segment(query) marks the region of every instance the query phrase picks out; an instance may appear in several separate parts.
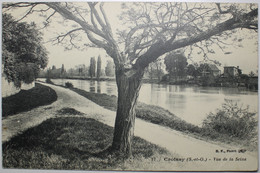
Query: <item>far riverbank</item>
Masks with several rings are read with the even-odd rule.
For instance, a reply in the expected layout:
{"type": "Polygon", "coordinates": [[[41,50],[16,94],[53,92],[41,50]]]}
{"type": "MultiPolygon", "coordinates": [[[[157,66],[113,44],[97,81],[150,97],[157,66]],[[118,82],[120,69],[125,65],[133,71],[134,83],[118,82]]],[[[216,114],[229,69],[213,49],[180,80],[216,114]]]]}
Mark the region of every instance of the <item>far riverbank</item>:
{"type": "MultiPolygon", "coordinates": [[[[195,80],[190,80],[178,82],[165,81],[163,80],[160,81],[157,79],[144,78],[143,77],[142,82],[146,84],[151,84],[170,85],[174,85],[193,86],[211,87],[216,88],[214,87],[233,88],[237,88],[240,90],[250,91],[254,92],[258,92],[258,77],[251,77],[253,78],[249,78],[247,82],[243,81],[237,82],[229,82],[223,79],[221,79],[219,80],[221,81],[210,84],[207,84],[199,82],[195,80]]],[[[93,78],[82,76],[72,76],[74,77],[55,78],[51,78],[54,79],[60,79],[65,80],[63,79],[73,80],[77,80],[96,81],[101,81],[99,82],[106,81],[112,81],[116,82],[116,81],[115,77],[107,77],[93,78]]],[[[43,77],[41,78],[45,78],[47,77],[43,77]]]]}

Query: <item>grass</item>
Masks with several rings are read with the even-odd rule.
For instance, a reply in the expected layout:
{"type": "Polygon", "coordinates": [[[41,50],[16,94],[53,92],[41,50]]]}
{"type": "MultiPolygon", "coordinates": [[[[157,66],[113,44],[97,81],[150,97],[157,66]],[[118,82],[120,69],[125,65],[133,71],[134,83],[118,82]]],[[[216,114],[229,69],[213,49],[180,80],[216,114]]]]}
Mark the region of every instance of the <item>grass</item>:
{"type": "MultiPolygon", "coordinates": [[[[136,112],[136,116],[141,119],[143,119],[152,123],[161,125],[165,126],[181,131],[200,132],[201,129],[199,127],[186,122],[170,112],[158,106],[150,105],[143,103],[139,102],[137,103],[136,112]]],[[[74,88],[70,89],[81,95],[101,106],[113,111],[116,111],[117,107],[117,97],[115,96],[110,96],[106,94],[93,93],[89,92],[80,89],[74,88]]]]}
{"type": "Polygon", "coordinates": [[[34,88],[33,88],[29,90],[22,90],[18,93],[16,94],[2,99],[2,116],[4,117],[18,113],[30,110],[39,106],[47,105],[52,103],[57,100],[57,95],[55,91],[49,87],[36,83],[34,88]]]}
{"type": "Polygon", "coordinates": [[[63,108],[57,112],[59,115],[84,115],[84,114],[78,111],[73,108],[70,108],[66,107],[64,108],[63,108]]]}
{"type": "MultiPolygon", "coordinates": [[[[211,131],[207,128],[202,128],[186,122],[170,112],[158,106],[148,105],[144,103],[138,102],[136,110],[136,117],[147,121],[156,124],[171,128],[172,129],[177,130],[190,135],[196,138],[201,139],[207,141],[212,141],[219,142],[236,146],[244,147],[251,151],[257,149],[257,137],[251,139],[243,140],[226,134],[215,132],[217,131],[211,131]]],[[[79,89],[75,88],[70,88],[75,92],[91,100],[97,104],[115,112],[117,108],[117,96],[110,96],[106,94],[93,93],[89,92],[79,89]]]]}
{"type": "Polygon", "coordinates": [[[81,117],[58,117],[49,119],[37,126],[29,129],[18,136],[13,137],[10,141],[6,142],[2,145],[3,153],[3,168],[46,169],[86,170],[144,170],[173,168],[175,163],[169,163],[165,162],[161,163],[152,161],[151,158],[157,158],[167,156],[172,157],[166,150],[137,137],[134,137],[133,142],[133,158],[126,160],[120,160],[109,155],[99,155],[95,154],[98,153],[109,147],[112,142],[113,128],[108,126],[93,119],[81,117]]]}

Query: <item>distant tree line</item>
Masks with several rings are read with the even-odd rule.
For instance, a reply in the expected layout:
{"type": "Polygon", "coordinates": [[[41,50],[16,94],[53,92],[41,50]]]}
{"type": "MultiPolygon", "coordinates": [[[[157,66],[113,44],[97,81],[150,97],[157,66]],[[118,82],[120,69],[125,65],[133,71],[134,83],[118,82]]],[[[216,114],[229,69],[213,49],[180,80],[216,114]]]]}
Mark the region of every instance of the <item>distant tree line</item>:
{"type": "MultiPolygon", "coordinates": [[[[197,64],[199,63],[188,64],[187,59],[184,54],[177,52],[171,52],[165,56],[164,60],[165,68],[167,72],[162,78],[160,82],[164,82],[172,84],[197,84],[207,86],[228,86],[226,87],[233,86],[246,86],[251,85],[256,83],[249,79],[255,77],[255,73],[251,71],[248,75],[242,73],[242,70],[238,67],[233,67],[231,66],[226,68],[233,68],[235,71],[231,75],[227,75],[224,69],[224,73],[222,73],[217,66],[221,64],[219,62],[207,63],[203,63],[197,64]]],[[[256,88],[258,87],[253,87],[256,88]]]]}
{"type": "MultiPolygon", "coordinates": [[[[250,77],[256,76],[254,72],[250,72],[250,75],[242,74],[242,69],[237,69],[239,73],[235,76],[223,79],[223,75],[217,66],[221,64],[219,62],[209,63],[198,63],[188,64],[188,61],[184,54],[179,52],[171,52],[162,59],[159,59],[149,64],[145,71],[145,74],[149,81],[158,83],[160,82],[172,84],[196,84],[208,86],[213,86],[220,85],[220,83],[229,83],[226,85],[232,85],[240,82],[247,83],[250,77]]],[[[104,69],[101,68],[102,65],[101,56],[98,56],[97,61],[96,61],[95,57],[91,57],[89,66],[82,64],[78,65],[73,68],[66,70],[63,64],[62,64],[61,68],[57,68],[54,66],[50,68],[44,73],[42,73],[41,77],[56,78],[85,78],[98,79],[98,80],[102,77],[115,77],[115,67],[112,61],[108,61],[104,69]]]]}
{"type": "Polygon", "coordinates": [[[217,75],[212,72],[212,64],[205,63],[197,64],[199,63],[188,64],[188,63],[187,59],[183,53],[177,52],[170,52],[170,53],[166,55],[164,59],[160,59],[155,61],[150,64],[149,65],[146,70],[146,75],[150,80],[151,81],[163,82],[179,84],[180,83],[186,83],[190,78],[197,80],[198,78],[202,79],[202,75],[205,79],[203,80],[207,80],[210,78],[214,78],[219,75],[217,75]]]}
{"type": "Polygon", "coordinates": [[[53,67],[47,69],[47,71],[41,71],[41,73],[40,77],[55,78],[89,78],[94,79],[94,78],[98,80],[102,77],[114,77],[115,75],[115,68],[113,63],[111,60],[107,61],[107,65],[106,65],[105,69],[102,69],[102,65],[101,56],[98,56],[97,62],[95,58],[96,57],[91,57],[90,60],[90,64],[91,65],[87,66],[84,64],[80,64],[74,67],[67,70],[65,68],[63,63],[60,69],[55,66],[51,66],[53,67]]]}

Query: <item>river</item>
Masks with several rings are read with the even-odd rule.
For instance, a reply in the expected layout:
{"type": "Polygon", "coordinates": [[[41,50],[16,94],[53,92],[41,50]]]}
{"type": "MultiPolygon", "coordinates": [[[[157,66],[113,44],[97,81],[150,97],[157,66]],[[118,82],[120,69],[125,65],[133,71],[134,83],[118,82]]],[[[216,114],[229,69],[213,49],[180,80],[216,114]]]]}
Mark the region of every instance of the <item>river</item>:
{"type": "MultiPolygon", "coordinates": [[[[221,108],[221,106],[225,101],[225,99],[232,100],[237,102],[245,107],[245,106],[249,105],[249,110],[251,111],[258,112],[258,93],[244,90],[240,90],[237,88],[208,87],[191,86],[177,85],[155,84],[150,84],[144,83],[141,88],[138,100],[147,104],[155,105],[163,107],[184,120],[195,125],[201,126],[203,121],[209,112],[215,112],[217,108],[221,108]]],[[[74,87],[90,92],[100,93],[104,93],[110,95],[117,95],[117,89],[115,81],[96,81],[80,80],[58,79],[51,79],[56,84],[61,85],[65,85],[66,82],[71,82],[74,87]]],[[[38,79],[41,81],[45,81],[45,79],[38,79]]]]}

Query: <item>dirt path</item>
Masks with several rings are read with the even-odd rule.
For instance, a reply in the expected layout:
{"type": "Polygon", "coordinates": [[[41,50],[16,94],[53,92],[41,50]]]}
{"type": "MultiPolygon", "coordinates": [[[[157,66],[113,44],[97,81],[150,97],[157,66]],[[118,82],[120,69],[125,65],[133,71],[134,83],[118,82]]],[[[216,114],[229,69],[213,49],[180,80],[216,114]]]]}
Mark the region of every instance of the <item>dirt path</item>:
{"type": "MultiPolygon", "coordinates": [[[[236,147],[229,148],[199,140],[183,134],[177,131],[147,122],[136,118],[135,135],[140,137],[150,142],[165,148],[173,154],[173,158],[156,158],[156,161],[175,162],[183,162],[184,167],[173,168],[173,170],[224,170],[253,170],[257,168],[257,154],[247,152],[245,153],[238,153],[239,148],[234,148],[236,147]],[[222,150],[227,153],[216,153],[216,150],[222,150]],[[236,152],[227,152],[227,150],[236,150],[236,152]],[[228,161],[224,161],[222,160],[227,157],[228,161]],[[221,159],[221,161],[217,161],[217,157],[221,159]],[[191,163],[189,158],[194,159],[191,163]],[[232,161],[229,160],[231,158],[235,159],[232,161]],[[244,159],[237,159],[242,158],[244,159]]],[[[47,119],[57,115],[56,111],[64,107],[68,107],[73,108],[81,112],[85,113],[88,118],[93,118],[110,126],[114,126],[115,116],[115,112],[106,109],[79,95],[71,90],[56,86],[44,84],[51,87],[57,92],[58,100],[51,105],[39,107],[30,111],[11,116],[2,120],[2,141],[8,141],[12,136],[16,135],[29,128],[38,125],[47,119]]]]}

